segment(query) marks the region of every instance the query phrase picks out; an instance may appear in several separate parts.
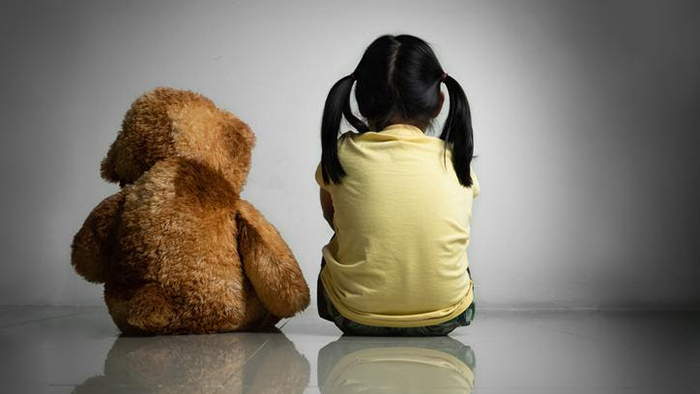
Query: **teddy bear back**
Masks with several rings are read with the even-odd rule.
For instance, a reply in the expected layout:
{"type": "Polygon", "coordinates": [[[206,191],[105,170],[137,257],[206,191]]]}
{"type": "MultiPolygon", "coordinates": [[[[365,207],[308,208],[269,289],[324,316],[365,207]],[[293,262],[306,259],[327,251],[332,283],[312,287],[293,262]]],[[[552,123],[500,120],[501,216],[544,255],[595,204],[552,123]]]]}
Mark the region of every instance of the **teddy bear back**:
{"type": "Polygon", "coordinates": [[[255,137],[248,125],[227,111],[217,108],[211,100],[199,94],[189,91],[161,87],[148,92],[136,99],[124,117],[122,127],[101,164],[101,175],[105,180],[123,185],[133,183],[137,180],[157,162],[174,157],[189,159],[202,163],[221,173],[233,186],[236,192],[240,192],[247,178],[251,163],[252,149],[255,143],[255,137]]]}

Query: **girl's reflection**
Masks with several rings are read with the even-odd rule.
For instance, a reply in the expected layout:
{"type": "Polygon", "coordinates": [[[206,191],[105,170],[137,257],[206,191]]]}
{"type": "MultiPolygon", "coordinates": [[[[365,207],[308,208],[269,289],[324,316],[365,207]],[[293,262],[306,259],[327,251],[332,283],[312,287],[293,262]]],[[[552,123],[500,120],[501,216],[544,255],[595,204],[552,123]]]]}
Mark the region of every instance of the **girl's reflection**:
{"type": "Polygon", "coordinates": [[[370,392],[393,393],[470,393],[474,385],[475,355],[470,347],[449,336],[428,338],[407,337],[403,338],[359,337],[344,336],[327,345],[318,352],[318,385],[322,393],[366,393],[370,392]]]}

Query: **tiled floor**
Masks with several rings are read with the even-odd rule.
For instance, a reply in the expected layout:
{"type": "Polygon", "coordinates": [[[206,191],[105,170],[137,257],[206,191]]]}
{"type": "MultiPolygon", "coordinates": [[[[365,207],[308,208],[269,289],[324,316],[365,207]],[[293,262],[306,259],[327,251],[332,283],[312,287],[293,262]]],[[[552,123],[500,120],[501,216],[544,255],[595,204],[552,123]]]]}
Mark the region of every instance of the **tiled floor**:
{"type": "Polygon", "coordinates": [[[457,329],[447,338],[384,338],[342,337],[335,327],[316,317],[313,309],[280,324],[281,332],[137,338],[121,337],[103,307],[0,307],[0,393],[7,393],[304,393],[645,393],[700,393],[700,313],[678,312],[510,311],[500,310],[478,310],[476,319],[471,326],[457,329]]]}

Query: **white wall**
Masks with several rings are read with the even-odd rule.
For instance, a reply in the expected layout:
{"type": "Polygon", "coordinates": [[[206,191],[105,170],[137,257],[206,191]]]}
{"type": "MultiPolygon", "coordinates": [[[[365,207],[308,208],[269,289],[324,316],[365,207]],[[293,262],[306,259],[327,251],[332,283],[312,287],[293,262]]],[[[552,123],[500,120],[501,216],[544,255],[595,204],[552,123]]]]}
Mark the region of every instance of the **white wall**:
{"type": "Polygon", "coordinates": [[[312,172],[320,157],[319,126],[324,101],[331,84],[354,69],[364,48],[381,33],[411,33],[432,42],[445,69],[465,86],[475,118],[476,167],[483,191],[475,206],[470,257],[481,307],[576,306],[670,307],[700,305],[698,229],[698,172],[700,76],[700,8],[691,1],[636,2],[626,1],[289,1],[208,2],[134,1],[9,1],[0,3],[0,83],[2,214],[0,304],[101,304],[101,289],[78,278],[68,262],[71,238],[93,206],[117,189],[99,179],[99,166],[130,102],[143,92],[159,85],[193,89],[248,121],[259,138],[245,195],[279,228],[295,252],[314,294],[321,248],[331,233],[321,216],[312,172]]]}

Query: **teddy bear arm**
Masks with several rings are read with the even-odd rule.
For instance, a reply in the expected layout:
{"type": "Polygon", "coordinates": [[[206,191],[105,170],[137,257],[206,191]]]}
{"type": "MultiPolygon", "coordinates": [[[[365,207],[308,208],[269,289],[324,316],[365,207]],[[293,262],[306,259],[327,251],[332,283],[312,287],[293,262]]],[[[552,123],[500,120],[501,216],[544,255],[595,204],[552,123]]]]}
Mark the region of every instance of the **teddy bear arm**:
{"type": "Polygon", "coordinates": [[[77,273],[90,282],[104,283],[108,257],[114,241],[118,217],[121,211],[124,200],[124,193],[120,192],[108,197],[95,207],[74,237],[71,247],[71,263],[77,273]]]}
{"type": "Polygon", "coordinates": [[[251,204],[241,200],[238,216],[239,252],[245,271],[263,305],[274,315],[280,317],[290,317],[307,307],[309,303],[309,289],[298,264],[292,252],[273,225],[268,222],[251,204]]]}

